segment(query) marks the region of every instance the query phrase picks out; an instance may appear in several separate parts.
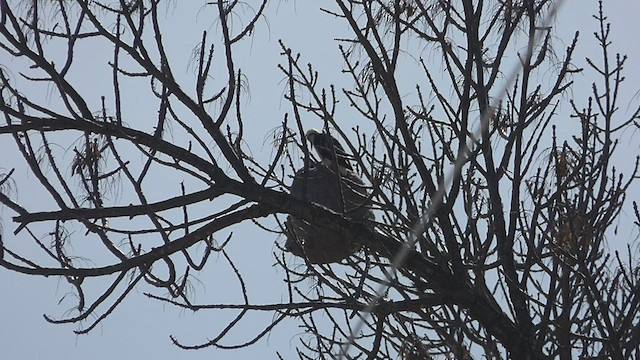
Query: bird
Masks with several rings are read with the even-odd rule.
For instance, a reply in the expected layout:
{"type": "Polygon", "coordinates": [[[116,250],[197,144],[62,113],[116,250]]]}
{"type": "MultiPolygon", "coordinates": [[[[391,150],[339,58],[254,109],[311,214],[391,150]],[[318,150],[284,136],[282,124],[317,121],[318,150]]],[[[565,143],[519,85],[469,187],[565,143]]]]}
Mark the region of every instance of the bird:
{"type": "Polygon", "coordinates": [[[353,171],[353,169],[348,159],[349,157],[344,150],[344,149],[337,139],[326,133],[321,132],[316,129],[311,129],[306,132],[305,137],[311,144],[312,148],[314,148],[318,154],[323,164],[330,168],[334,167],[334,158],[337,158],[337,164],[339,172],[343,175],[353,171]]]}

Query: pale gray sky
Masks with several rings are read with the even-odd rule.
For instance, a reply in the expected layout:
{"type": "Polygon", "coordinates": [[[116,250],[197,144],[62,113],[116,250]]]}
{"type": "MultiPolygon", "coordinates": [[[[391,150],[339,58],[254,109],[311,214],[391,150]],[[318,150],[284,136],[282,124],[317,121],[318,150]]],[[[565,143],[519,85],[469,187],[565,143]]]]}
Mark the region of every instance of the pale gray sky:
{"type": "MultiPolygon", "coordinates": [[[[281,325],[267,339],[247,349],[231,352],[213,349],[194,351],[179,350],[169,341],[169,335],[174,335],[188,345],[203,342],[227,323],[228,316],[218,312],[188,312],[147,299],[142,293],[150,289],[144,286],[132,293],[112,315],[90,334],[77,336],[72,332],[78,325],[52,325],[43,320],[42,313],[61,318],[73,301],[58,302],[70,289],[64,281],[19,275],[0,269],[0,351],[3,359],[177,359],[213,359],[276,358],[276,351],[292,359],[300,330],[293,320],[281,325]]],[[[281,39],[317,68],[325,84],[344,82],[337,43],[332,39],[345,30],[344,24],[317,9],[317,3],[308,1],[283,1],[272,4],[267,13],[267,21],[259,22],[251,41],[245,41],[237,51],[238,65],[249,78],[250,96],[245,104],[244,117],[250,125],[246,139],[255,153],[267,159],[271,150],[268,143],[263,143],[267,132],[279,125],[288,107],[282,97],[285,88],[284,77],[275,66],[283,60],[277,40],[281,39]]],[[[240,265],[254,303],[276,302],[286,295],[282,273],[272,266],[275,237],[248,224],[236,229],[229,252],[244,259],[240,265]]],[[[638,44],[640,3],[635,0],[606,0],[606,11],[612,24],[613,49],[629,55],[626,71],[627,81],[623,104],[628,103],[639,89],[639,73],[640,48],[638,44]]],[[[185,83],[193,83],[193,69],[189,68],[190,55],[200,38],[200,31],[212,22],[211,13],[188,9],[185,2],[180,2],[181,7],[169,8],[167,12],[165,40],[173,46],[170,52],[175,53],[174,73],[185,83]]],[[[559,39],[567,45],[576,29],[581,31],[581,39],[575,59],[578,66],[586,66],[583,58],[597,51],[592,34],[598,24],[590,17],[597,10],[597,0],[566,0],[556,21],[559,39]]],[[[86,73],[75,73],[75,82],[98,110],[100,95],[110,95],[110,73],[97,71],[90,63],[110,60],[111,49],[96,45],[86,47],[79,60],[87,62],[86,73]],[[98,54],[108,54],[101,59],[98,54]]],[[[234,283],[220,274],[228,269],[221,258],[211,260],[206,270],[197,275],[203,285],[197,285],[197,301],[215,303],[237,300],[234,283]]],[[[0,139],[0,173],[16,167],[15,177],[27,183],[35,180],[15,155],[16,149],[7,136],[0,139]]],[[[147,98],[129,94],[127,113],[131,118],[147,116],[157,110],[155,103],[145,109],[147,98]]],[[[0,209],[0,219],[5,242],[20,249],[20,239],[28,240],[23,233],[14,238],[10,211],[0,209]]],[[[27,209],[38,209],[43,194],[20,185],[18,189],[18,200],[27,204],[27,209]]],[[[240,329],[252,333],[270,319],[270,315],[251,317],[240,329]]],[[[580,85],[573,92],[589,91],[591,79],[586,75],[575,78],[580,85]]],[[[0,65],[10,69],[19,65],[0,52],[0,65]]],[[[131,85],[143,92],[148,91],[148,83],[131,85]]],[[[55,103],[55,97],[42,93],[50,103],[55,103]]],[[[177,189],[177,181],[162,185],[177,189]]],[[[234,337],[246,340],[246,334],[238,332],[234,337]]],[[[225,232],[216,237],[223,239],[229,232],[225,232]]]]}

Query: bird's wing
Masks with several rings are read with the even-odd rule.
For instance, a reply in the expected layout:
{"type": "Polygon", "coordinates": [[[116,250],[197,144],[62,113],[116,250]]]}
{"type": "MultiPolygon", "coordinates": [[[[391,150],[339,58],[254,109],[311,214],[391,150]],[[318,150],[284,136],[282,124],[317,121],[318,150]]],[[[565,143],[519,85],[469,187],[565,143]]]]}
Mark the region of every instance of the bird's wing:
{"type": "Polygon", "coordinates": [[[330,135],[324,133],[322,139],[323,145],[328,153],[327,156],[329,159],[333,159],[333,151],[337,157],[338,165],[343,167],[349,170],[353,170],[350,163],[348,162],[349,157],[342,146],[339,141],[330,135]],[[331,149],[331,145],[333,145],[333,149],[331,149]]]}

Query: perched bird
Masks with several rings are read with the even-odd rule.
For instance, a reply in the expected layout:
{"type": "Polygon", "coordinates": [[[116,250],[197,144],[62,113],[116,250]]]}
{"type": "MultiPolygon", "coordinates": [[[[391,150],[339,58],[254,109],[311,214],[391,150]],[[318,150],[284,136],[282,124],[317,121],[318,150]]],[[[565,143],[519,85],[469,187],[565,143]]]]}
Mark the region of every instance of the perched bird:
{"type": "MultiPolygon", "coordinates": [[[[339,142],[327,133],[323,133],[315,129],[306,131],[305,137],[318,154],[323,166],[306,166],[296,171],[289,193],[294,197],[311,203],[315,203],[333,211],[348,216],[349,220],[359,223],[368,224],[376,218],[371,208],[368,188],[349,163],[349,157],[339,142]],[[336,167],[340,176],[336,176],[336,167]]],[[[284,248],[292,254],[302,258],[312,264],[320,264],[339,263],[359,251],[363,245],[360,240],[354,238],[350,235],[336,232],[331,229],[318,225],[313,221],[297,218],[292,214],[287,217],[284,226],[283,231],[287,238],[284,248]]]]}
{"type": "Polygon", "coordinates": [[[349,157],[340,143],[330,135],[319,131],[315,129],[311,129],[306,132],[305,138],[311,143],[312,148],[314,148],[318,154],[323,164],[330,168],[333,168],[334,158],[337,158],[337,163],[338,169],[342,175],[346,174],[353,171],[353,169],[348,159],[349,157]]]}

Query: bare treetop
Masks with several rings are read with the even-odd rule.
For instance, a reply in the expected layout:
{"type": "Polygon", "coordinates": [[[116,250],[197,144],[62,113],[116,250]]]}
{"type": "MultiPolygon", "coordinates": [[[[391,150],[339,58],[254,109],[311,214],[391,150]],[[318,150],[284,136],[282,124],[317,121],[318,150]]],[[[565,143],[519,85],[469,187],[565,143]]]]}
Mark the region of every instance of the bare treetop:
{"type": "MultiPolygon", "coordinates": [[[[621,93],[638,90],[623,86],[626,57],[610,50],[611,30],[601,3],[594,22],[594,41],[601,51],[584,61],[574,58],[578,33],[564,49],[555,41],[554,24],[558,2],[549,0],[472,1],[394,0],[337,1],[320,4],[316,16],[330,17],[346,31],[334,42],[343,67],[319,72],[323,58],[309,58],[283,40],[270,43],[280,54],[280,83],[264,86],[285,88],[279,114],[254,108],[250,85],[266,80],[245,57],[250,40],[268,30],[270,21],[286,21],[269,12],[269,6],[296,6],[285,3],[222,1],[200,3],[161,1],[0,1],[0,50],[11,61],[0,63],[0,138],[15,147],[11,156],[30,171],[30,183],[3,166],[0,176],[0,202],[13,221],[2,224],[0,265],[12,272],[65,279],[78,300],[64,318],[46,316],[51,323],[78,323],[77,333],[89,333],[139,288],[151,299],[187,309],[234,313],[234,318],[219,330],[200,339],[172,339],[176,346],[190,350],[209,347],[231,350],[252,346],[286,320],[295,320],[304,332],[295,343],[299,358],[453,359],[635,358],[640,347],[640,296],[637,257],[628,245],[626,253],[609,250],[607,242],[619,237],[626,243],[640,222],[636,204],[627,200],[638,174],[638,146],[620,150],[622,131],[638,127],[640,109],[635,102],[628,117],[618,111],[621,93]],[[268,304],[251,299],[243,268],[250,266],[228,244],[237,241],[233,231],[256,227],[263,238],[242,238],[247,253],[258,240],[277,243],[272,254],[258,254],[274,261],[282,280],[272,290],[282,301],[268,304]],[[236,284],[238,302],[195,303],[190,285],[217,263],[226,266],[224,276],[236,284]],[[574,97],[572,76],[578,72],[594,80],[589,98],[574,97]],[[242,321],[255,312],[269,312],[273,316],[259,328],[242,321]],[[180,28],[171,14],[186,9],[196,25],[180,28]],[[15,193],[46,194],[35,204],[20,200],[15,193]],[[626,166],[616,166],[616,151],[630,151],[626,166]],[[272,151],[265,155],[255,139],[271,142],[272,151]],[[230,334],[239,329],[246,335],[240,342],[230,334]],[[627,223],[624,236],[616,230],[621,221],[627,223]],[[635,216],[635,222],[621,215],[624,211],[635,216]]],[[[329,29],[314,29],[309,40],[330,34],[329,29]]]]}

